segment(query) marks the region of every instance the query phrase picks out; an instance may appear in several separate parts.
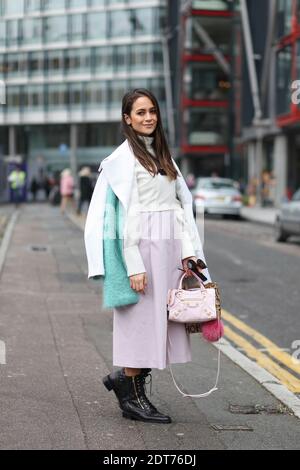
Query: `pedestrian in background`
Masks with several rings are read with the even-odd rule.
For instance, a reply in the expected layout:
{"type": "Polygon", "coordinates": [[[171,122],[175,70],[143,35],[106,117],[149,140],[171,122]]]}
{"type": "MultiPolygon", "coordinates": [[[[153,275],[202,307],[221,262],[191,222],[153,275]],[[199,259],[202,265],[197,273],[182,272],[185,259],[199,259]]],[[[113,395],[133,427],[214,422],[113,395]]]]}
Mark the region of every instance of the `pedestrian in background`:
{"type": "Polygon", "coordinates": [[[193,173],[189,173],[186,178],[186,183],[189,189],[193,189],[195,186],[196,182],[195,175],[193,173]]]}
{"type": "Polygon", "coordinates": [[[15,203],[16,209],[22,201],[24,196],[24,191],[26,183],[26,172],[22,170],[20,166],[16,166],[16,168],[9,174],[8,179],[9,184],[11,189],[12,199],[12,201],[15,203]]]}
{"type": "Polygon", "coordinates": [[[64,214],[67,208],[71,207],[73,210],[75,206],[74,201],[74,180],[70,169],[66,168],[61,172],[60,183],[61,204],[60,207],[61,213],[64,214]]]}
{"type": "Polygon", "coordinates": [[[36,199],[37,193],[39,189],[39,185],[35,176],[34,176],[31,181],[30,187],[30,191],[32,195],[32,199],[35,203],[36,199]]]}
{"type": "MultiPolygon", "coordinates": [[[[177,165],[171,156],[164,133],[158,102],[149,90],[137,89],[123,96],[122,109],[122,121],[123,133],[126,139],[111,155],[102,161],[98,178],[89,209],[85,229],[85,240],[90,278],[107,274],[109,265],[104,266],[105,255],[104,228],[104,218],[106,197],[110,189],[114,192],[124,208],[124,225],[121,262],[125,261],[127,289],[139,294],[137,303],[124,302],[114,308],[113,337],[113,366],[122,367],[103,378],[104,386],[115,393],[124,417],[147,422],[170,423],[171,418],[157,410],[146,395],[145,381],[152,368],[163,369],[169,364],[191,362],[190,338],[183,323],[168,322],[166,306],[168,289],[178,286],[183,269],[189,274],[187,263],[189,259],[204,258],[202,247],[192,211],[192,196],[177,165]]],[[[122,287],[115,285],[112,276],[110,288],[112,295],[122,295],[122,287]]]]}
{"type": "Polygon", "coordinates": [[[93,190],[91,178],[91,171],[90,167],[83,167],[78,174],[79,180],[79,189],[80,193],[78,203],[77,210],[77,214],[80,215],[82,210],[83,205],[86,204],[88,207],[92,196],[93,190]]]}

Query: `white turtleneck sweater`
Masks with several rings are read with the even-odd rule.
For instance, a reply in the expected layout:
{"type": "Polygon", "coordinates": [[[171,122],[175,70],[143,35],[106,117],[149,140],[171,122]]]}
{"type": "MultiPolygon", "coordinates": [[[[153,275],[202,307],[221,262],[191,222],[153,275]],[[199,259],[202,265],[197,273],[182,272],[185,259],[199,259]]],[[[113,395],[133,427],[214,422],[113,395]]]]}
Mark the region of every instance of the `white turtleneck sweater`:
{"type": "MultiPolygon", "coordinates": [[[[153,176],[145,169],[137,159],[135,159],[135,174],[133,180],[133,187],[127,215],[127,222],[124,233],[124,255],[128,276],[139,273],[146,272],[143,261],[138,248],[141,232],[139,213],[147,211],[160,211],[173,210],[178,224],[179,230],[176,236],[181,239],[182,259],[196,255],[189,235],[184,216],[184,212],[180,202],[177,198],[176,185],[176,180],[170,181],[166,175],[157,174],[153,176]]],[[[139,136],[144,142],[149,153],[156,159],[154,150],[152,146],[153,137],[139,136]]]]}

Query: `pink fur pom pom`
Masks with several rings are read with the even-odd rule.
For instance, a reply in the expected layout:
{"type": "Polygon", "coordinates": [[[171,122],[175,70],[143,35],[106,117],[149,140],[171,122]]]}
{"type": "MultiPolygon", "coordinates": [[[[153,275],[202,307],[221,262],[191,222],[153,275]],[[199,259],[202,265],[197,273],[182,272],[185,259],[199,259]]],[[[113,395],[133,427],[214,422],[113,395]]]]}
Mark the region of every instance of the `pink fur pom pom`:
{"type": "Polygon", "coordinates": [[[222,320],[216,320],[218,319],[210,321],[209,321],[202,324],[201,327],[202,334],[203,336],[207,341],[214,342],[218,341],[224,334],[224,326],[222,320]]]}

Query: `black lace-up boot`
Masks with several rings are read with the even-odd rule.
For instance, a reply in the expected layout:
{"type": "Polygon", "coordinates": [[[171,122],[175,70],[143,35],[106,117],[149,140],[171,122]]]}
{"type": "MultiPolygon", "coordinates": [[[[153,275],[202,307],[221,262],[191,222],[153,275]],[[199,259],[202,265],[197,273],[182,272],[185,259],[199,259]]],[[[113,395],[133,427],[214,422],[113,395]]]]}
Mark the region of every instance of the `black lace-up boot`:
{"type": "Polygon", "coordinates": [[[142,369],[141,373],[133,377],[126,376],[123,369],[121,369],[107,376],[102,380],[108,391],[113,389],[119,401],[120,408],[123,412],[123,417],[130,419],[158,423],[171,423],[171,418],[159,412],[150,401],[146,395],[145,390],[145,379],[150,373],[151,369],[142,369]]]}

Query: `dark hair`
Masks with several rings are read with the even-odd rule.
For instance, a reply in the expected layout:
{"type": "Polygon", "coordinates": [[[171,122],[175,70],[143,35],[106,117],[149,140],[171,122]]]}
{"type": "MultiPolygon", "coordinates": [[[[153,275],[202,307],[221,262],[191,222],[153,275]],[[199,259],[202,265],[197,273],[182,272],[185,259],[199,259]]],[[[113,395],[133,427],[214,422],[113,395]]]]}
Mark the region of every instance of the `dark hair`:
{"type": "Polygon", "coordinates": [[[177,179],[178,173],[173,164],[170,152],[164,133],[159,106],[157,99],[149,90],[142,88],[138,88],[125,94],[122,101],[122,130],[124,135],[127,139],[132,150],[135,156],[139,161],[150,173],[157,174],[157,166],[151,154],[147,150],[143,140],[138,138],[138,135],[131,126],[127,124],[124,115],[126,114],[130,116],[134,102],[140,97],[147,96],[155,107],[157,115],[157,125],[152,135],[154,137],[152,145],[157,157],[159,168],[163,169],[170,180],[177,179]]]}

